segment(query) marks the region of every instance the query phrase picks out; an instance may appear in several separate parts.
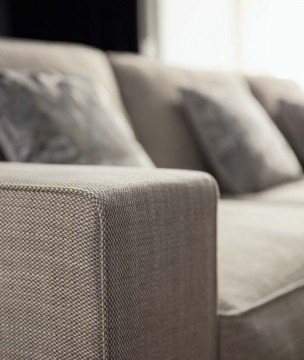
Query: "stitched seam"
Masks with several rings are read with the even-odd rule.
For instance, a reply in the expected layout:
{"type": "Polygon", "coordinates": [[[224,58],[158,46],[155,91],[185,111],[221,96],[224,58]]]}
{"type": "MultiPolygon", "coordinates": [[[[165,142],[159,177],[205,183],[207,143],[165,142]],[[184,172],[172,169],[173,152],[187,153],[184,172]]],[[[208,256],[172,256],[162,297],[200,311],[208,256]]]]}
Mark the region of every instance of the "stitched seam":
{"type": "Polygon", "coordinates": [[[104,213],[101,202],[99,198],[95,196],[96,204],[99,216],[100,227],[100,251],[101,273],[101,314],[102,332],[101,330],[102,338],[102,359],[107,360],[109,357],[108,337],[107,306],[107,282],[108,278],[106,268],[106,249],[105,234],[105,230],[103,218],[104,218],[104,213]]]}
{"type": "MultiPolygon", "coordinates": [[[[210,198],[211,206],[212,217],[213,219],[210,225],[212,229],[211,235],[213,240],[207,239],[206,243],[207,247],[207,263],[208,275],[206,284],[206,288],[209,296],[207,298],[209,308],[214,306],[213,301],[217,299],[217,265],[216,267],[217,259],[217,212],[219,193],[217,183],[212,176],[208,175],[208,177],[202,178],[207,181],[202,183],[203,191],[207,191],[211,194],[210,198]],[[209,290],[214,288],[214,292],[209,290]],[[210,253],[213,256],[209,256],[210,253]],[[212,272],[209,270],[212,269],[212,272]]],[[[214,331],[215,329],[214,340],[215,342],[212,355],[211,353],[212,359],[214,356],[218,357],[218,340],[219,336],[218,331],[218,326],[217,322],[218,318],[215,313],[213,321],[215,321],[214,331]]],[[[209,206],[208,202],[206,206],[209,206]]],[[[216,310],[216,303],[215,308],[216,310]]]]}
{"type": "MultiPolygon", "coordinates": [[[[213,208],[212,210],[214,214],[213,225],[213,244],[211,244],[214,255],[211,260],[215,263],[215,277],[213,273],[213,275],[215,282],[215,301],[217,302],[218,292],[217,287],[218,289],[217,270],[217,250],[218,220],[218,211],[219,193],[219,189],[217,183],[215,179],[211,178],[210,181],[212,185],[213,195],[214,196],[213,203],[213,208]]],[[[219,348],[220,340],[220,336],[219,329],[218,318],[215,313],[215,333],[214,340],[215,342],[214,355],[216,359],[220,359],[220,346],[219,348]]],[[[210,287],[214,286],[212,282],[210,287]]],[[[218,305],[216,303],[215,307],[218,305]]]]}

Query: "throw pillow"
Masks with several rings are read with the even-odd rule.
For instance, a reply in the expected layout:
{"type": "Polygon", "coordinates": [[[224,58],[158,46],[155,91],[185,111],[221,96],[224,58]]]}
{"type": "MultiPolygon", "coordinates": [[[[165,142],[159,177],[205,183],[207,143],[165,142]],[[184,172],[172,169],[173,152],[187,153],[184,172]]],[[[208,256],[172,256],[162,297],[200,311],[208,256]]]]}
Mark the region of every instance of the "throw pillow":
{"type": "Polygon", "coordinates": [[[106,90],[100,85],[76,76],[65,75],[55,72],[20,72],[12,70],[7,70],[0,73],[0,144],[7,159],[11,161],[49,163],[93,164],[129,166],[153,166],[152,162],[141,146],[137,141],[133,132],[123,115],[111,102],[106,90]]]}
{"type": "Polygon", "coordinates": [[[221,84],[202,88],[198,91],[190,89],[183,89],[182,94],[187,115],[204,157],[208,158],[209,164],[223,192],[238,194],[261,190],[277,184],[297,178],[301,172],[301,167],[292,150],[277,128],[273,123],[265,111],[252,96],[243,82],[233,81],[225,86],[221,84]]]}

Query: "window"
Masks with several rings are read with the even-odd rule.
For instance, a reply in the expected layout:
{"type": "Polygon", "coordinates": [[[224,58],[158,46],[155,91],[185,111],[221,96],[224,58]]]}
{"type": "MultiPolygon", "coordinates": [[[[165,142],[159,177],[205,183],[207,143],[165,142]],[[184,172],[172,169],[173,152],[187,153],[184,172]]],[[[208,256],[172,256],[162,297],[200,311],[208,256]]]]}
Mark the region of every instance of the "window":
{"type": "Polygon", "coordinates": [[[304,27],[304,0],[189,0],[185,1],[175,0],[146,0],[150,6],[155,6],[154,15],[148,24],[154,21],[154,31],[157,35],[149,39],[150,46],[154,42],[155,56],[170,63],[198,68],[230,70],[238,70],[248,72],[259,72],[272,74],[281,77],[296,79],[304,84],[304,45],[303,41],[304,27]]]}

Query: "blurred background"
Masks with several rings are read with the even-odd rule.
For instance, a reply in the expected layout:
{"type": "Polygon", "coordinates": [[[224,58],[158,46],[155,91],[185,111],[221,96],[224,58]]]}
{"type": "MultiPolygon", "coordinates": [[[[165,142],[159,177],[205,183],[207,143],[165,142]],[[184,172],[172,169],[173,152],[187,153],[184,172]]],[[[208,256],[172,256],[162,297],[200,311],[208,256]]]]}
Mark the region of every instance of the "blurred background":
{"type": "Polygon", "coordinates": [[[253,73],[268,73],[279,77],[295,79],[304,86],[304,73],[302,68],[304,63],[304,51],[302,43],[302,35],[304,31],[304,1],[300,0],[140,0],[88,0],[84,1],[64,0],[0,0],[0,35],[28,38],[86,43],[104,49],[138,52],[161,59],[166,62],[195,68],[231,70],[253,73]]]}

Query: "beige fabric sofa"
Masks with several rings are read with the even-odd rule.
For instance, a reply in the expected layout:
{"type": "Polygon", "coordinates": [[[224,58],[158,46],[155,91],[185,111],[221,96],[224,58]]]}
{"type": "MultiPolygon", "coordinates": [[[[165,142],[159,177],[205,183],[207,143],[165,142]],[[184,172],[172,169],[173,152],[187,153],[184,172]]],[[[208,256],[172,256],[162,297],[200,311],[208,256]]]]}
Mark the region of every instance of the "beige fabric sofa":
{"type": "Polygon", "coordinates": [[[207,169],[185,124],[178,96],[178,87],[198,83],[209,76],[215,78],[220,75],[175,69],[129,54],[107,54],[84,46],[21,41],[2,39],[0,43],[0,68],[54,69],[104,82],[116,106],[125,112],[140,141],[158,167],[175,168],[188,170],[145,170],[18,164],[0,164],[0,284],[0,359],[118,359],[285,360],[303,360],[304,346],[304,295],[302,287],[304,280],[304,179],[257,194],[221,200],[218,213],[218,290],[215,276],[216,264],[215,256],[216,188],[212,177],[200,171],[207,169]],[[216,290],[218,294],[218,308],[216,313],[216,290]]]}
{"type": "MultiPolygon", "coordinates": [[[[218,358],[227,360],[296,359],[303,359],[304,349],[304,319],[301,315],[304,311],[304,294],[302,286],[304,281],[304,179],[256,194],[220,200],[218,219],[218,310],[219,327],[218,358]]],[[[158,166],[168,166],[172,162],[176,167],[183,168],[207,169],[206,164],[197,161],[200,157],[197,149],[188,145],[190,135],[181,110],[178,88],[190,85],[196,85],[211,76],[215,81],[221,74],[177,69],[166,67],[154,61],[130,54],[111,54],[110,58],[120,87],[122,96],[138,137],[146,149],[154,148],[148,152],[158,166]],[[177,155],[172,160],[171,154],[177,155]]],[[[262,82],[260,78],[250,78],[251,83],[262,82]]]]}

